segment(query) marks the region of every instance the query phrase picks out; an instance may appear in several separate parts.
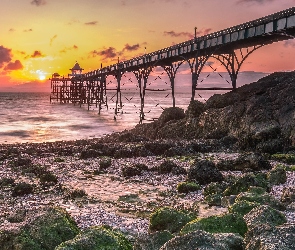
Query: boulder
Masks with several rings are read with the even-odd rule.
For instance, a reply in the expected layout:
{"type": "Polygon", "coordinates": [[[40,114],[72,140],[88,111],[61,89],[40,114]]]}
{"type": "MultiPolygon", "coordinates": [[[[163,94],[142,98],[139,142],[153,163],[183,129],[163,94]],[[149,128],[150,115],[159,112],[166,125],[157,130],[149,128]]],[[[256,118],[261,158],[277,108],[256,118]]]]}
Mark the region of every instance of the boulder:
{"type": "Polygon", "coordinates": [[[283,250],[289,250],[294,249],[295,243],[295,224],[284,224],[280,226],[273,227],[267,224],[265,224],[256,226],[248,231],[245,237],[244,242],[245,246],[245,250],[255,250],[259,249],[264,250],[270,250],[274,249],[283,250]]]}
{"type": "Polygon", "coordinates": [[[248,213],[244,215],[244,219],[247,225],[248,229],[252,229],[258,225],[266,224],[272,226],[276,226],[281,225],[287,222],[285,215],[281,212],[267,205],[263,205],[254,208],[248,213]]]}
{"type": "Polygon", "coordinates": [[[287,180],[287,176],[285,167],[280,165],[277,165],[275,168],[268,172],[267,176],[268,180],[271,185],[275,185],[284,184],[287,180]]]}
{"type": "Polygon", "coordinates": [[[32,250],[47,249],[53,249],[57,246],[63,242],[71,239],[75,237],[79,232],[77,225],[65,210],[60,208],[49,208],[39,216],[32,218],[23,226],[17,231],[5,231],[0,232],[0,241],[1,249],[5,250],[16,249],[32,250]]]}
{"type": "Polygon", "coordinates": [[[195,218],[194,216],[185,213],[168,207],[164,207],[157,210],[153,213],[151,214],[150,219],[149,231],[151,232],[168,230],[171,233],[179,232],[180,229],[187,223],[195,218]]]}
{"type": "Polygon", "coordinates": [[[187,176],[188,180],[194,180],[200,184],[203,185],[213,182],[220,182],[224,180],[224,179],[221,173],[216,167],[214,163],[214,162],[206,160],[202,160],[196,162],[189,168],[187,176]]]}
{"type": "Polygon", "coordinates": [[[243,237],[247,230],[247,226],[242,216],[238,214],[227,213],[227,214],[220,215],[216,216],[210,216],[206,218],[198,218],[188,223],[181,229],[180,234],[185,234],[196,231],[197,230],[203,230],[210,233],[236,233],[242,235],[243,237]]]}
{"type": "Polygon", "coordinates": [[[159,231],[154,233],[153,233],[138,237],[137,238],[133,246],[133,250],[159,250],[167,241],[171,240],[174,236],[168,231],[159,231]]]}
{"type": "Polygon", "coordinates": [[[87,229],[83,231],[74,238],[70,240],[64,242],[55,248],[55,250],[69,250],[67,249],[77,250],[81,249],[86,250],[101,249],[124,250],[132,250],[132,245],[121,232],[114,230],[107,226],[101,226],[99,227],[95,227],[87,229]]]}
{"type": "Polygon", "coordinates": [[[211,234],[207,232],[200,230],[196,230],[196,231],[183,235],[175,237],[164,244],[159,250],[186,250],[190,249],[211,250],[243,250],[243,238],[239,235],[230,233],[222,234],[211,234]]]}

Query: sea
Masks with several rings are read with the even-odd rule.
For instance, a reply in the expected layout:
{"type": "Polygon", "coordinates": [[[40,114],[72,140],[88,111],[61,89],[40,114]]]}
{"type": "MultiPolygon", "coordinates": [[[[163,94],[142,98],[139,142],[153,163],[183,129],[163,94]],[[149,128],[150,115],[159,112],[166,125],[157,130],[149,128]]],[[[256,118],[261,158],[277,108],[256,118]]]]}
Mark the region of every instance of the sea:
{"type": "MultiPolygon", "coordinates": [[[[116,100],[116,96],[114,92],[108,92],[108,105],[103,105],[100,114],[97,106],[91,106],[88,111],[87,105],[61,104],[55,101],[50,102],[50,92],[0,92],[0,144],[49,142],[98,138],[108,134],[121,131],[132,128],[140,123],[140,100],[139,91],[135,89],[127,89],[122,88],[122,109],[115,115],[116,100]]],[[[171,90],[168,89],[160,91],[146,91],[144,108],[145,118],[144,123],[155,121],[160,116],[164,109],[172,106],[172,101],[171,90]]],[[[191,97],[191,90],[189,86],[178,86],[175,92],[176,106],[186,110],[189,104],[191,97]]],[[[202,91],[197,93],[195,99],[204,102],[212,95],[218,93],[222,94],[226,91],[202,91]]],[[[262,74],[256,76],[257,80],[262,74]]]]}

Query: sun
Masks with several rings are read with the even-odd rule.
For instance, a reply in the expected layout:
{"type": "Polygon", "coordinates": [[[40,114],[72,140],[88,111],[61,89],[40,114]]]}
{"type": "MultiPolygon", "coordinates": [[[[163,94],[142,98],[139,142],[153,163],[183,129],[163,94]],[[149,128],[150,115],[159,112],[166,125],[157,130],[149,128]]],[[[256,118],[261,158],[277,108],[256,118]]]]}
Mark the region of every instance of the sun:
{"type": "Polygon", "coordinates": [[[46,79],[46,73],[45,72],[41,70],[37,70],[36,73],[38,77],[39,80],[42,81],[46,79]]]}
{"type": "Polygon", "coordinates": [[[39,80],[41,80],[41,81],[46,79],[46,76],[43,74],[39,74],[39,80]]]}

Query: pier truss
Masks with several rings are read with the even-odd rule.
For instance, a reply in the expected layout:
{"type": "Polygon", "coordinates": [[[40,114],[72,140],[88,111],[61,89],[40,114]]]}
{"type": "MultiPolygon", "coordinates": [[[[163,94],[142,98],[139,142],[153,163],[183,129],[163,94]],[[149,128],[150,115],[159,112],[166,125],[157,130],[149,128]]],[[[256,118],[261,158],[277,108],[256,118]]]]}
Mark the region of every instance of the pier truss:
{"type": "Polygon", "coordinates": [[[115,102],[114,114],[117,115],[121,110],[123,106],[122,88],[122,83],[126,77],[125,73],[129,72],[133,73],[137,82],[133,84],[138,92],[140,104],[138,105],[140,122],[145,119],[145,99],[147,91],[163,91],[163,89],[154,89],[149,87],[148,80],[155,67],[162,67],[166,73],[170,81],[169,88],[171,92],[172,100],[171,106],[175,107],[175,77],[180,66],[185,63],[189,65],[192,77],[191,86],[191,100],[194,100],[197,91],[208,90],[234,90],[237,86],[237,82],[238,74],[242,65],[251,54],[261,47],[277,42],[295,38],[295,7],[235,26],[186,41],[172,46],[121,62],[86,73],[82,73],[82,69],[77,67],[72,69],[72,73],[68,78],[61,77],[56,73],[52,75],[51,82],[51,92],[50,101],[56,101],[62,103],[73,103],[79,105],[87,105],[88,109],[92,106],[98,107],[99,113],[105,108],[108,109],[110,101],[115,102]],[[214,72],[215,70],[208,62],[209,58],[213,58],[218,61],[224,66],[230,77],[229,87],[225,88],[218,87],[202,88],[198,86],[200,74],[205,65],[209,65],[214,72]],[[112,76],[113,80],[108,80],[112,76]]]}

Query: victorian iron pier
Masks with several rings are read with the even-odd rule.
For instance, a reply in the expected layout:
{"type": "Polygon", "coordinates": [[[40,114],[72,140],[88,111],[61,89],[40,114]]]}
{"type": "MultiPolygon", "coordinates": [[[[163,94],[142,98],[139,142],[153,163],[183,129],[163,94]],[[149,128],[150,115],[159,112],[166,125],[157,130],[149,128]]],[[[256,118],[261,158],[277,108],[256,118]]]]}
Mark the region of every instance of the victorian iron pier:
{"type": "Polygon", "coordinates": [[[88,105],[88,109],[93,105],[97,106],[100,113],[104,106],[108,108],[107,91],[112,91],[115,93],[112,97],[115,101],[115,116],[122,109],[122,95],[121,90],[122,78],[126,72],[133,72],[136,78],[139,92],[140,106],[139,118],[141,123],[145,116],[144,109],[146,91],[157,91],[148,88],[148,78],[155,67],[161,66],[167,74],[170,80],[170,87],[172,99],[172,106],[175,107],[175,79],[177,71],[184,62],[188,63],[191,73],[191,99],[194,100],[197,91],[206,90],[234,90],[237,85],[237,79],[241,66],[248,57],[252,53],[263,46],[277,42],[294,38],[295,32],[295,7],[229,28],[192,39],[172,46],[121,62],[105,67],[86,73],[82,73],[82,69],[77,62],[71,70],[72,74],[65,78],[56,73],[53,74],[51,80],[51,90],[50,101],[57,101],[61,103],[73,103],[81,105],[88,105]],[[198,81],[201,71],[208,61],[209,58],[214,58],[220,62],[226,69],[230,77],[231,84],[231,88],[222,88],[218,87],[208,88],[202,88],[198,87],[198,81]],[[116,88],[109,88],[106,80],[108,76],[113,76],[116,80],[116,88]]]}

